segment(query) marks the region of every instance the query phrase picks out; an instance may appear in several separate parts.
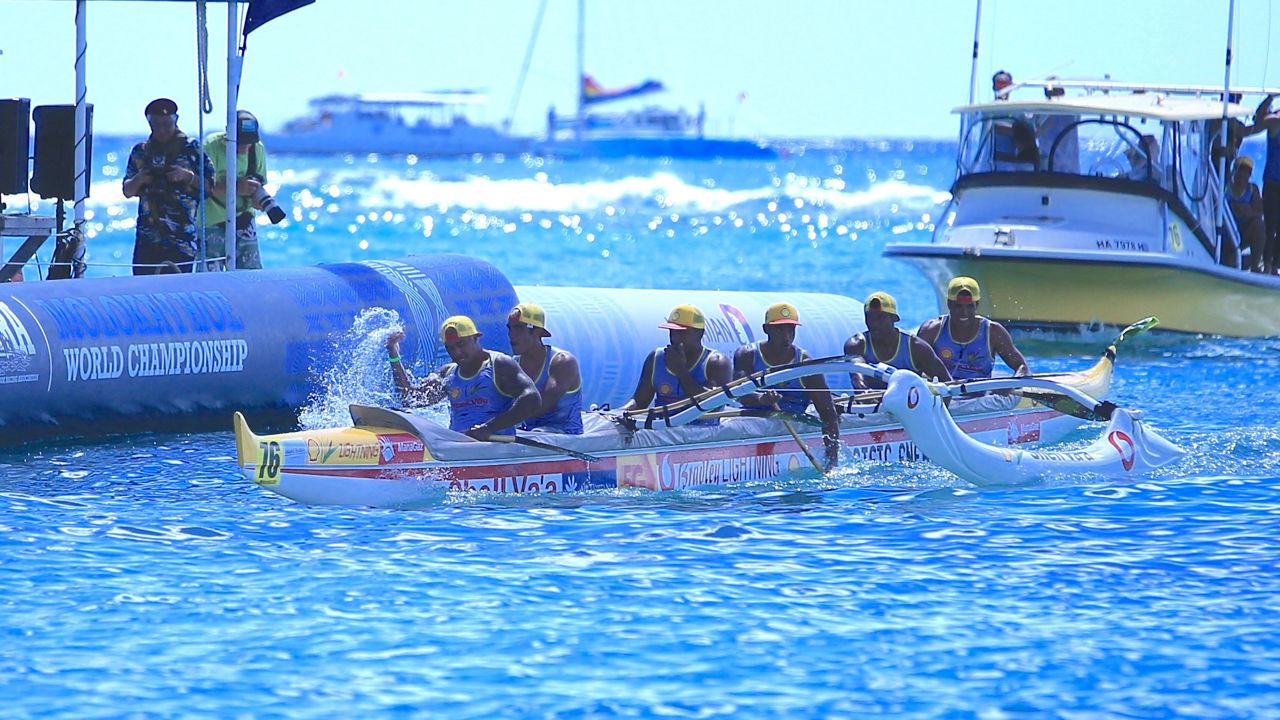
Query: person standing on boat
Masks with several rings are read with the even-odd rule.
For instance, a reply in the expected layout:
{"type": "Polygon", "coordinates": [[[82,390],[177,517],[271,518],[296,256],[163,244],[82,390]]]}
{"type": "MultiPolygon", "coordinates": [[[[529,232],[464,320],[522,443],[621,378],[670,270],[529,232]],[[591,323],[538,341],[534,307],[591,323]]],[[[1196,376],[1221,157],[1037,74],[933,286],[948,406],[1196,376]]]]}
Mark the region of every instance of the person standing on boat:
{"type": "MultiPolygon", "coordinates": [[[[867,330],[851,337],[844,343],[844,354],[848,356],[862,356],[869,364],[884,363],[896,368],[907,369],[926,377],[946,382],[952,379],[950,373],[927,342],[895,327],[900,318],[897,312],[895,299],[886,292],[873,292],[864,303],[864,317],[867,330]]],[[[866,378],[856,373],[851,376],[856,389],[885,388],[885,383],[873,378],[866,378]]]]}
{"type": "Polygon", "coordinates": [[[1014,372],[1014,376],[1021,377],[1030,373],[1025,357],[1016,347],[1009,332],[999,323],[976,313],[981,291],[977,281],[970,277],[958,276],[949,281],[947,292],[948,314],[924,322],[917,331],[917,337],[930,345],[954,380],[991,378],[994,367],[994,358],[998,355],[1014,372]]]}
{"type": "Polygon", "coordinates": [[[1011,74],[1003,69],[996,72],[992,78],[992,88],[995,100],[1000,101],[1007,101],[1014,82],[1011,74]]]}
{"type": "Polygon", "coordinates": [[[158,98],[149,103],[144,110],[151,132],[147,140],[134,146],[127,161],[121,190],[126,198],[139,197],[133,265],[133,275],[152,275],[166,262],[174,263],[182,272],[191,272],[198,253],[197,222],[202,177],[206,191],[213,184],[213,168],[196,139],[189,138],[177,128],[177,104],[169,98],[158,98]]]}
{"type": "Polygon", "coordinates": [[[545,313],[541,307],[533,303],[520,303],[510,311],[507,321],[508,335],[515,358],[524,373],[532,379],[540,395],[541,403],[538,414],[520,425],[521,430],[541,429],[552,432],[577,435],[583,433],[581,410],[581,377],[577,359],[568,351],[543,343],[541,339],[552,336],[546,328],[545,313]]]}
{"type": "Polygon", "coordinates": [[[428,406],[447,398],[450,406],[450,429],[483,441],[495,435],[512,436],[518,424],[536,415],[541,407],[538,390],[513,358],[505,354],[484,349],[480,341],[481,333],[469,316],[457,315],[446,319],[440,328],[440,336],[453,363],[443,366],[416,385],[401,363],[399,343],[406,335],[398,331],[388,337],[386,344],[397,392],[405,406],[428,406]]]}
{"type": "MultiPolygon", "coordinates": [[[[623,405],[622,410],[646,408],[653,404],[661,406],[694,397],[710,388],[722,386],[731,380],[732,369],[729,359],[723,354],[703,346],[702,341],[705,329],[705,316],[695,305],[684,304],[676,307],[669,314],[666,321],[657,327],[669,330],[669,345],[652,350],[644,361],[640,378],[632,398],[623,405]]],[[[703,419],[693,424],[717,425],[720,421],[703,419]]]]}
{"type": "MultiPolygon", "coordinates": [[[[773,389],[765,390],[742,397],[738,401],[745,407],[762,407],[803,414],[811,402],[814,406],[823,422],[823,436],[827,468],[835,467],[839,460],[839,417],[823,375],[813,375],[802,379],[789,381],[773,389]]],[[[811,359],[807,352],[794,344],[797,328],[801,324],[796,306],[783,302],[772,304],[767,310],[762,328],[767,339],[739,347],[734,356],[734,377],[741,378],[776,367],[811,359]]]]}
{"type": "Polygon", "coordinates": [[[1265,244],[1262,256],[1264,271],[1269,274],[1277,271],[1280,255],[1280,113],[1271,112],[1274,95],[1268,95],[1260,104],[1255,113],[1254,131],[1260,131],[1265,128],[1266,134],[1266,150],[1262,189],[1263,199],[1263,214],[1265,226],[1265,244]]]}
{"type": "MultiPolygon", "coordinates": [[[[267,172],[267,152],[260,138],[258,121],[252,113],[242,110],[237,112],[236,201],[236,269],[261,269],[262,265],[256,231],[255,204],[258,193],[262,192],[267,172]]],[[[226,160],[226,132],[218,132],[210,135],[205,141],[204,148],[214,167],[215,179],[206,208],[205,219],[208,263],[210,271],[227,269],[225,239],[225,229],[227,218],[225,203],[227,175],[226,160]]]]}
{"type": "Polygon", "coordinates": [[[1228,190],[1229,203],[1238,228],[1243,245],[1251,249],[1250,269],[1255,272],[1263,272],[1265,265],[1264,261],[1265,247],[1265,226],[1263,200],[1263,194],[1256,185],[1250,181],[1255,162],[1249,156],[1238,156],[1231,174],[1231,183],[1228,190]]]}

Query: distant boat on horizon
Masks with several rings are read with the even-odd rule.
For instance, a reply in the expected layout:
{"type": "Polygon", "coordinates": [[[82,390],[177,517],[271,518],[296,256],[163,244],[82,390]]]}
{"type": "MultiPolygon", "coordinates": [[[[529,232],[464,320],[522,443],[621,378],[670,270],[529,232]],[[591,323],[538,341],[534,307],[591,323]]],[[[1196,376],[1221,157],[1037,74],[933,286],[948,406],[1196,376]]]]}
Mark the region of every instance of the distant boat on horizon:
{"type": "MultiPolygon", "coordinates": [[[[545,141],[537,145],[538,154],[568,158],[667,157],[689,159],[765,159],[778,157],[778,151],[761,141],[731,138],[710,138],[705,135],[706,108],[700,106],[697,113],[651,105],[639,109],[609,113],[594,111],[597,106],[642,97],[667,90],[662,82],[650,79],[637,84],[612,89],[604,87],[585,71],[585,0],[578,0],[577,13],[577,104],[572,114],[558,114],[553,106],[548,112],[545,141]]],[[[530,54],[537,37],[539,19],[530,42],[530,54]]]]}
{"type": "Polygon", "coordinates": [[[424,92],[336,94],[310,100],[308,115],[288,121],[279,131],[264,133],[264,142],[272,153],[297,154],[330,154],[353,153],[407,154],[429,157],[451,157],[476,155],[520,154],[534,151],[535,139],[511,134],[494,126],[474,122],[473,109],[485,103],[488,97],[481,91],[467,89],[424,92]]]}
{"type": "Polygon", "coordinates": [[[538,146],[538,153],[563,157],[621,158],[626,157],[718,158],[731,159],[774,158],[779,154],[762,141],[728,138],[710,138],[705,135],[705,108],[700,107],[697,114],[651,105],[635,110],[610,113],[588,112],[586,108],[609,102],[634,98],[666,90],[665,86],[657,80],[647,80],[640,84],[612,90],[603,88],[589,75],[583,74],[577,114],[570,116],[558,116],[553,108],[548,112],[546,141],[538,146]]]}

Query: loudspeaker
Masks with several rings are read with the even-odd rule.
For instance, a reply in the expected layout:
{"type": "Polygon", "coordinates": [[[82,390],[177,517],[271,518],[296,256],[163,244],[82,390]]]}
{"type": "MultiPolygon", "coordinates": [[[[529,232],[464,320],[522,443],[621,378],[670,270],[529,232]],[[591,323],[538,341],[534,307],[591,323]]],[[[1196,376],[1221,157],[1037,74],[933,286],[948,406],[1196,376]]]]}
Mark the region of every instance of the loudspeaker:
{"type": "MultiPolygon", "coordinates": [[[[35,154],[30,186],[32,190],[44,198],[74,199],[75,161],[75,105],[48,105],[35,107],[33,115],[35,127],[35,154]]],[[[84,157],[86,170],[83,189],[87,197],[89,185],[92,153],[91,149],[93,105],[86,106],[86,138],[84,146],[84,157]]]]}
{"type": "Polygon", "coordinates": [[[30,141],[30,100],[26,98],[0,99],[0,195],[26,193],[28,178],[30,141]]]}

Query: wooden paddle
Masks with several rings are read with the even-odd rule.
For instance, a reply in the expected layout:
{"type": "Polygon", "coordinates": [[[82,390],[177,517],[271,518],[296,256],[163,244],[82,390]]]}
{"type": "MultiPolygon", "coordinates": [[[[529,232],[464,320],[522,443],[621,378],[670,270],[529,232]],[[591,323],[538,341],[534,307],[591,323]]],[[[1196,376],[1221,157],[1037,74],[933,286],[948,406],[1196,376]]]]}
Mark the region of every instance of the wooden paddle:
{"type": "MultiPolygon", "coordinates": [[[[825,468],[818,462],[805,443],[800,437],[788,420],[779,418],[784,426],[817,472],[821,475],[825,475],[825,468]]],[[[782,413],[780,408],[775,402],[773,406],[775,412],[782,413]]]]}

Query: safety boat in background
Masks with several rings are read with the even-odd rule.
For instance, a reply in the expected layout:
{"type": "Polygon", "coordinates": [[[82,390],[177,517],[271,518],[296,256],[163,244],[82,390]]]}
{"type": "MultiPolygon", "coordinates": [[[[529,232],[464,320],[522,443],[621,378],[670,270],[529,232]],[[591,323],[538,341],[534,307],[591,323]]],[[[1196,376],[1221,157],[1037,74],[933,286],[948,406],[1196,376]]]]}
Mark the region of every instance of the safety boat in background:
{"type": "MultiPolygon", "coordinates": [[[[1223,101],[1223,88],[1054,80],[1016,85],[1016,90],[1033,90],[1036,96],[1023,99],[1015,92],[1002,99],[958,107],[962,130],[952,195],[928,244],[890,243],[883,252],[920,268],[943,299],[949,278],[959,275],[975,277],[981,284],[983,313],[1013,328],[1075,331],[1083,327],[1118,326],[1133,317],[1158,314],[1164,330],[1243,337],[1280,335],[1280,277],[1249,271],[1254,260],[1243,246],[1232,214],[1223,204],[1224,186],[1213,147],[1221,122],[1251,116],[1252,108],[1223,101]]],[[[1264,90],[1240,88],[1246,95],[1264,90]]]]}

